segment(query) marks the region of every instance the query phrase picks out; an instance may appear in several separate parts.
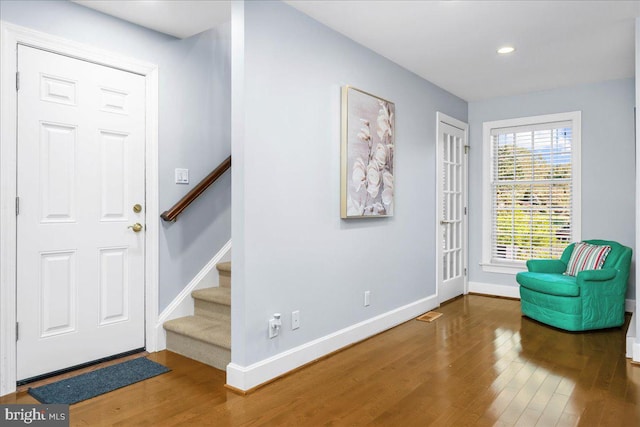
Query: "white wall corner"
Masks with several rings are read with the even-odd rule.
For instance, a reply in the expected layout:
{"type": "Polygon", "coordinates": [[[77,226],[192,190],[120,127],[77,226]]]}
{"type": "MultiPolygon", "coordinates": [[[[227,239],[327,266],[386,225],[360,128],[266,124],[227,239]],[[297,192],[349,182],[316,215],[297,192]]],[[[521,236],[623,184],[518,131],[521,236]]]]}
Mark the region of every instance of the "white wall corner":
{"type": "Polygon", "coordinates": [[[637,342],[637,341],[633,343],[633,347],[632,356],[631,358],[633,362],[638,363],[640,363],[640,342],[637,342]]]}
{"type": "Polygon", "coordinates": [[[632,315],[629,326],[627,331],[626,340],[626,357],[633,359],[634,351],[633,347],[636,342],[636,335],[637,337],[636,328],[636,317],[635,319],[636,313],[632,310],[632,315]]]}
{"type": "Polygon", "coordinates": [[[390,311],[291,349],[245,367],[232,363],[227,366],[227,385],[245,391],[249,390],[283,375],[292,370],[349,345],[356,343],[407,321],[438,306],[437,295],[433,295],[390,311]]]}
{"type": "Polygon", "coordinates": [[[629,313],[634,313],[635,311],[636,300],[632,299],[626,299],[625,302],[625,311],[629,313]]]}
{"type": "Polygon", "coordinates": [[[469,292],[487,295],[504,297],[520,299],[519,286],[501,285],[469,281],[468,286],[469,292]]]}
{"type": "Polygon", "coordinates": [[[156,351],[160,351],[166,349],[166,333],[163,327],[164,322],[181,317],[190,316],[194,314],[194,304],[190,294],[196,290],[211,287],[218,287],[219,283],[219,276],[216,267],[217,263],[230,261],[231,257],[231,240],[229,240],[197,274],[162,312],[159,316],[155,326],[156,344],[156,351]]]}
{"type": "MultiPolygon", "coordinates": [[[[634,310],[629,330],[633,329],[633,340],[630,344],[628,338],[627,343],[627,357],[631,353],[632,361],[640,363],[640,338],[637,336],[640,331],[640,312],[636,313],[634,310]],[[631,346],[632,352],[628,351],[631,346]]],[[[636,17],[635,26],[635,105],[640,107],[640,85],[637,83],[640,82],[640,17],[636,17]]],[[[640,224],[640,211],[639,207],[640,193],[640,174],[636,173],[636,196],[635,209],[636,217],[635,237],[636,249],[640,246],[640,227],[637,226],[640,224]]],[[[640,287],[640,269],[636,269],[636,298],[638,298],[640,287]]],[[[635,140],[636,154],[640,146],[640,135],[635,131],[635,140]]],[[[636,129],[640,129],[640,114],[635,114],[635,123],[636,129]]],[[[635,159],[637,171],[640,166],[640,156],[636,155],[635,159]]]]}
{"type": "Polygon", "coordinates": [[[640,362],[640,341],[638,341],[637,327],[636,306],[636,300],[626,299],[625,304],[625,311],[632,313],[631,319],[629,325],[626,336],[626,357],[631,359],[635,362],[640,362]]]}

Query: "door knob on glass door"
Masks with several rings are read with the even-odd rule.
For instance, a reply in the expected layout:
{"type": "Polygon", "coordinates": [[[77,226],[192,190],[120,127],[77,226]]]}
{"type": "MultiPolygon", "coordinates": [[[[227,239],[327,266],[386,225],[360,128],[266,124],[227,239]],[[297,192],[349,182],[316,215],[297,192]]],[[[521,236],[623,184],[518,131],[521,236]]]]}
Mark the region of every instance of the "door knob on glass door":
{"type": "Polygon", "coordinates": [[[136,233],[141,231],[143,227],[140,223],[136,223],[134,224],[129,226],[126,228],[130,228],[136,233]]]}

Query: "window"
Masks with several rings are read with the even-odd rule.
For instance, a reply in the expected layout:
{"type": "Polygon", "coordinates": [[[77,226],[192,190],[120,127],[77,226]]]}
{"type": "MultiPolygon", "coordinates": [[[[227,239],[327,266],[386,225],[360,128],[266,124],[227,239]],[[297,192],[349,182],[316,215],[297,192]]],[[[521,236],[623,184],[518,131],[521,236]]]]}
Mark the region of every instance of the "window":
{"type": "Polygon", "coordinates": [[[483,270],[508,273],[522,270],[526,260],[536,258],[558,258],[569,243],[580,239],[580,112],[573,112],[484,123],[484,183],[483,270]]]}

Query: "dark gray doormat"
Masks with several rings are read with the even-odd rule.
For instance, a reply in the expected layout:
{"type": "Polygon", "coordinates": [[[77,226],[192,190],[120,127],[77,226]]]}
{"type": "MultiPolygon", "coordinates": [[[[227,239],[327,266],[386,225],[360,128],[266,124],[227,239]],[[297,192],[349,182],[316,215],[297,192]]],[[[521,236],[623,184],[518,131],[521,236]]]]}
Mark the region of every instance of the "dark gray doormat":
{"type": "Polygon", "coordinates": [[[171,371],[167,367],[144,358],[139,358],[103,368],[74,377],[39,387],[29,389],[28,393],[42,403],[49,404],[73,404],[138,382],[171,371]]]}

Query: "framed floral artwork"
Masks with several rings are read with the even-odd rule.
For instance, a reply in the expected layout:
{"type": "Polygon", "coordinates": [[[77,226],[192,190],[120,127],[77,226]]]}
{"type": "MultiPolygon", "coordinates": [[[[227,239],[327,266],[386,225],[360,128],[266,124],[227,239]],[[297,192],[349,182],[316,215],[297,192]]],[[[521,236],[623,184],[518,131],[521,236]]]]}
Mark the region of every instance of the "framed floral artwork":
{"type": "Polygon", "coordinates": [[[394,195],[395,111],[394,103],[350,86],[343,86],[342,91],[341,192],[341,218],[389,217],[394,214],[394,195]]]}

